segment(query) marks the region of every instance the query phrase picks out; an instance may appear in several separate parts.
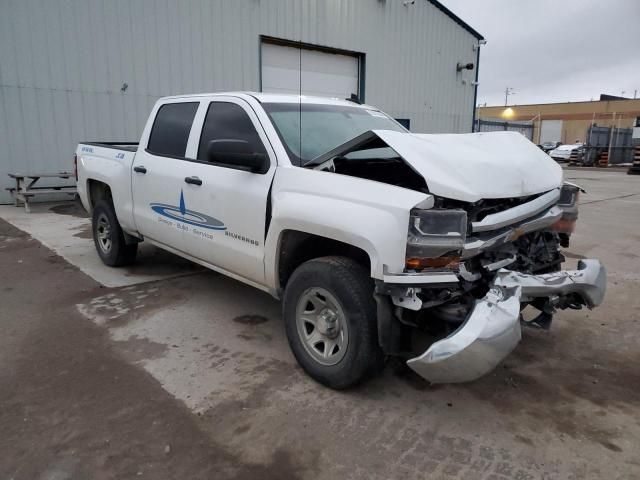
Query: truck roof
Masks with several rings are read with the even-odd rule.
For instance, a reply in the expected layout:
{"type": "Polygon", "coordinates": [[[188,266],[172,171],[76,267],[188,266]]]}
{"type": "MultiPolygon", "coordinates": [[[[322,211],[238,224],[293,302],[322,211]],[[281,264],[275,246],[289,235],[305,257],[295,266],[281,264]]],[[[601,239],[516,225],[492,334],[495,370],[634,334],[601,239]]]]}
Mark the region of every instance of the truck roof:
{"type": "Polygon", "coordinates": [[[360,105],[352,101],[344,99],[302,95],[274,93],[255,92],[249,91],[233,91],[231,92],[221,92],[180,95],[163,97],[159,100],[178,99],[182,99],[186,100],[204,97],[227,96],[237,96],[235,97],[249,96],[253,97],[262,103],[301,103],[314,104],[337,105],[341,105],[366,108],[376,108],[365,104],[360,105]]]}

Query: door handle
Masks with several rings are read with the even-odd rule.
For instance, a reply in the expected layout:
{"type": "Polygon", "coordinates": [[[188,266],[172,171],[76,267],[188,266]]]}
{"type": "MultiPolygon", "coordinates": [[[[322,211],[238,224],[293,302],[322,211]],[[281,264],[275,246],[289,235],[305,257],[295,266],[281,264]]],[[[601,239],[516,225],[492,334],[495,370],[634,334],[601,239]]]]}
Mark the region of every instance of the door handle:
{"type": "Polygon", "coordinates": [[[202,180],[196,176],[192,176],[190,177],[185,177],[184,181],[188,184],[198,185],[198,186],[202,185],[202,180]]]}
{"type": "Polygon", "coordinates": [[[144,166],[134,166],[133,170],[138,173],[146,174],[147,170],[144,166]]]}

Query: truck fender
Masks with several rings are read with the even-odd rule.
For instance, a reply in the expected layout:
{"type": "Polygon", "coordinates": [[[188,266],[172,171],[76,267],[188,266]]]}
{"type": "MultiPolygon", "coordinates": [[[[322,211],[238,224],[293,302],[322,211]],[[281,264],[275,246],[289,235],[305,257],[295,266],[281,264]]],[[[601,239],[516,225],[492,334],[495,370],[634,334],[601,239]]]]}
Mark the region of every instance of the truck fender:
{"type": "Polygon", "coordinates": [[[294,192],[288,192],[278,195],[273,204],[273,214],[265,244],[265,271],[267,284],[279,289],[278,269],[280,249],[280,241],[284,232],[290,230],[297,231],[331,239],[356,247],[366,252],[370,260],[372,277],[381,279],[383,275],[383,264],[388,264],[403,269],[408,218],[408,210],[402,219],[391,213],[374,207],[350,202],[344,200],[294,192]]]}

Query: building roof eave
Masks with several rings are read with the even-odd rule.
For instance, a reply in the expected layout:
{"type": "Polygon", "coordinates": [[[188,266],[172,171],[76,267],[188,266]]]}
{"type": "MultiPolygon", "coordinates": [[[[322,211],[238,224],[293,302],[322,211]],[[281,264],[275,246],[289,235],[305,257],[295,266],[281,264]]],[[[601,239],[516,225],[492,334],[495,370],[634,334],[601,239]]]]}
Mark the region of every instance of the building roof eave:
{"type": "Polygon", "coordinates": [[[448,16],[455,22],[474,36],[479,40],[484,40],[483,36],[473,28],[454,13],[445,6],[438,0],[427,0],[432,4],[441,11],[448,16]]]}

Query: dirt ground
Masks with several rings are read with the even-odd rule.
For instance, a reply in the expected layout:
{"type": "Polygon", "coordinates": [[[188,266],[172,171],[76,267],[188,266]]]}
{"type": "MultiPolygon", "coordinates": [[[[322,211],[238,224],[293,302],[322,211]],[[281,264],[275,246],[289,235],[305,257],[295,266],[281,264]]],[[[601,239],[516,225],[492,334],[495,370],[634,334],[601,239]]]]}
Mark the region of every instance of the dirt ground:
{"type": "MultiPolygon", "coordinates": [[[[592,311],[564,311],[557,315],[550,333],[525,329],[521,345],[493,374],[471,384],[431,386],[405,368],[391,363],[380,378],[349,392],[333,392],[318,385],[303,374],[288,351],[277,300],[212,272],[188,271],[189,275],[106,288],[33,238],[0,219],[0,392],[0,479],[216,478],[328,479],[338,477],[360,479],[633,479],[640,478],[640,349],[638,345],[640,320],[640,180],[620,174],[593,172],[567,173],[590,191],[583,197],[578,231],[566,255],[573,264],[581,257],[599,257],[609,269],[609,288],[604,305],[592,311]]],[[[70,238],[85,228],[75,223],[70,238]]],[[[57,210],[59,223],[70,212],[57,210]]]]}

